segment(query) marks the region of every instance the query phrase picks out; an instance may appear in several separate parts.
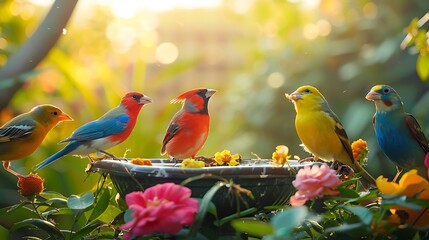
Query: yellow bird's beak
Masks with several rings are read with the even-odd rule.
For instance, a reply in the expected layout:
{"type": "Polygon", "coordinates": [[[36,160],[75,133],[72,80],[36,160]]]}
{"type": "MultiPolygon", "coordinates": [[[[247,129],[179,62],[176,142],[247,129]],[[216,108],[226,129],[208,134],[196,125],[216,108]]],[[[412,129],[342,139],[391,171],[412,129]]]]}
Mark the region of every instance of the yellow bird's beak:
{"type": "Polygon", "coordinates": [[[286,99],[288,99],[289,101],[293,101],[297,102],[295,101],[300,100],[302,99],[302,94],[296,91],[290,94],[285,94],[286,99]]]}
{"type": "Polygon", "coordinates": [[[368,100],[373,101],[377,100],[381,100],[381,95],[378,93],[372,90],[366,95],[365,99],[366,98],[368,100]]]}
{"type": "Polygon", "coordinates": [[[73,121],[73,118],[72,118],[68,115],[64,113],[62,113],[57,117],[61,120],[59,121],[73,121]]]}

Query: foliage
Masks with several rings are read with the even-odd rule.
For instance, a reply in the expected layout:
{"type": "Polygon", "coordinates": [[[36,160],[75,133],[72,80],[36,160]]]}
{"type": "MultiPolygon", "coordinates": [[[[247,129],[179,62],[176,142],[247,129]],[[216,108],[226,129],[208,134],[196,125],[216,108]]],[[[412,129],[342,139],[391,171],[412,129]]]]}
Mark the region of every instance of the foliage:
{"type": "Polygon", "coordinates": [[[373,189],[360,195],[356,189],[350,189],[345,183],[343,186],[337,189],[342,193],[338,196],[332,197],[325,197],[315,200],[309,205],[297,207],[287,207],[271,215],[269,222],[252,219],[250,220],[235,220],[231,223],[237,231],[245,233],[265,239],[342,239],[346,238],[351,239],[400,239],[404,238],[411,239],[422,239],[428,236],[429,232],[427,228],[418,228],[393,220],[392,216],[388,209],[393,207],[404,207],[418,210],[427,207],[427,203],[403,196],[387,195],[382,195],[384,201],[379,201],[378,197],[381,196],[377,189],[373,189]]]}
{"type": "Polygon", "coordinates": [[[429,21],[429,12],[419,19],[418,18],[414,18],[406,29],[407,33],[406,37],[404,39],[401,44],[401,50],[414,45],[414,50],[420,55],[417,59],[416,65],[416,69],[419,76],[422,80],[427,80],[429,77],[429,40],[428,31],[422,27],[429,21]]]}
{"type": "MultiPolygon", "coordinates": [[[[163,239],[173,237],[177,239],[217,239],[235,236],[247,239],[342,239],[346,237],[352,239],[400,239],[405,236],[413,236],[413,239],[423,239],[428,236],[429,232],[428,228],[417,228],[404,223],[408,215],[394,215],[388,210],[394,208],[405,208],[419,211],[428,207],[427,201],[420,201],[412,197],[381,194],[378,189],[373,189],[367,192],[358,191],[357,177],[344,182],[337,189],[341,195],[333,196],[325,196],[303,206],[293,207],[286,205],[280,208],[272,206],[266,206],[266,210],[253,215],[257,209],[251,208],[221,219],[217,218],[217,207],[211,201],[218,190],[224,187],[229,188],[231,193],[239,196],[248,192],[226,179],[208,175],[202,175],[188,179],[181,184],[184,185],[207,178],[214,178],[218,180],[207,192],[200,201],[198,213],[193,224],[174,235],[157,233],[143,237],[142,239],[163,239]],[[400,220],[393,217],[399,216],[400,220]]],[[[32,199],[1,209],[0,214],[11,221],[5,227],[10,229],[9,238],[16,239],[26,237],[49,239],[113,239],[123,236],[118,228],[130,219],[130,214],[124,201],[118,194],[109,179],[102,175],[93,191],[67,197],[57,192],[44,192],[32,199]]]]}
{"type": "Polygon", "coordinates": [[[111,185],[107,183],[105,178],[101,177],[99,183],[94,191],[86,192],[79,195],[71,195],[67,197],[57,192],[48,191],[44,192],[32,199],[23,201],[18,204],[1,209],[1,215],[9,221],[2,223],[5,227],[10,228],[9,238],[18,239],[28,236],[52,239],[80,239],[83,237],[88,237],[92,238],[106,236],[115,236],[115,230],[114,226],[123,222],[123,216],[126,206],[121,198],[118,198],[116,191],[111,185]]]}

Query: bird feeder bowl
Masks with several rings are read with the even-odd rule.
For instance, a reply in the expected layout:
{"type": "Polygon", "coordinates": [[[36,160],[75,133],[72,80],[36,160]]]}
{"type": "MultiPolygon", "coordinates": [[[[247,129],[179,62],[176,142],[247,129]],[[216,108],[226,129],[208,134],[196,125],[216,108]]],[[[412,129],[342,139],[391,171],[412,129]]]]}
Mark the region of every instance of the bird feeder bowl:
{"type": "MultiPolygon", "coordinates": [[[[132,164],[127,161],[109,160],[102,160],[91,163],[89,171],[109,174],[112,181],[119,194],[123,197],[127,194],[134,191],[142,191],[157,184],[172,182],[178,184],[191,177],[195,177],[203,174],[220,177],[230,180],[234,183],[240,185],[240,187],[251,191],[253,195],[253,199],[246,195],[242,194],[244,200],[248,204],[244,204],[236,199],[228,192],[228,188],[221,188],[214,196],[212,200],[216,207],[219,218],[236,213],[238,209],[243,210],[254,207],[260,210],[267,206],[280,206],[288,203],[290,196],[294,194],[295,190],[291,182],[295,179],[295,172],[306,165],[310,165],[313,163],[305,163],[301,164],[294,160],[289,160],[290,165],[296,171],[291,171],[287,165],[281,167],[270,164],[270,160],[242,160],[239,166],[215,166],[199,168],[181,168],[179,164],[175,164],[169,160],[155,159],[150,159],[153,166],[138,165],[132,164]]],[[[191,189],[193,198],[203,198],[207,191],[220,180],[208,177],[189,182],[185,186],[191,189]]]]}

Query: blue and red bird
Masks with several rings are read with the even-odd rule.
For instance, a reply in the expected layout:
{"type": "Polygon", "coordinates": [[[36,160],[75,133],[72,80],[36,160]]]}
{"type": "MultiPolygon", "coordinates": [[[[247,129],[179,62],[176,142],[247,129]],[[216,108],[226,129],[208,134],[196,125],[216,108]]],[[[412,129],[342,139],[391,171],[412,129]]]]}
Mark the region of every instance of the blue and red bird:
{"type": "Polygon", "coordinates": [[[183,103],[182,109],[175,114],[170,123],[165,134],[162,144],[161,155],[168,154],[169,157],[178,160],[182,160],[188,158],[195,158],[196,155],[203,146],[208,136],[209,131],[210,119],[208,111],[208,102],[211,97],[216,91],[211,89],[205,89],[201,88],[188,91],[182,94],[171,101],[171,103],[183,103]]]}
{"type": "Polygon", "coordinates": [[[127,139],[134,127],[139,113],[142,107],[146,104],[153,102],[152,99],[138,92],[130,92],[123,97],[119,106],[110,110],[97,120],[88,123],[75,130],[70,137],[61,141],[60,143],[68,142],[68,144],[61,150],[35,166],[34,173],[66,155],[76,155],[85,156],[96,152],[100,152],[113,157],[113,155],[106,152],[106,150],[121,143],[127,139]]]}
{"type": "Polygon", "coordinates": [[[373,118],[375,133],[379,145],[383,153],[392,161],[396,164],[398,172],[394,180],[398,177],[402,169],[410,170],[411,169],[417,169],[420,176],[427,178],[428,171],[424,164],[425,157],[429,150],[429,146],[426,138],[420,126],[415,118],[411,114],[404,112],[403,104],[399,95],[393,88],[387,85],[375,85],[366,96],[367,100],[374,101],[376,108],[376,112],[373,118]]]}

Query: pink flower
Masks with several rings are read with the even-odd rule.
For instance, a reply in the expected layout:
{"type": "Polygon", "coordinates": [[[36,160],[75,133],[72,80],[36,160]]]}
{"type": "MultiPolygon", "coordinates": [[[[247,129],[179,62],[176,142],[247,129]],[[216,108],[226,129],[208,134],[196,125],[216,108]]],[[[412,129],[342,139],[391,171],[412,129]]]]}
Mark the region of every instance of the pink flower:
{"type": "Polygon", "coordinates": [[[336,175],[335,170],[329,168],[327,164],[323,164],[319,167],[318,165],[306,166],[300,170],[296,176],[296,178],[292,183],[298,191],[290,198],[290,202],[292,206],[300,206],[304,204],[307,200],[311,200],[323,196],[324,194],[333,195],[337,195],[340,193],[333,189],[339,185],[341,181],[336,175]]]}
{"type": "Polygon", "coordinates": [[[189,188],[174,184],[175,183],[166,183],[162,184],[159,184],[145,190],[144,192],[138,191],[127,194],[125,199],[128,206],[133,212],[132,214],[133,220],[126,223],[119,228],[122,230],[126,230],[128,231],[123,238],[125,240],[144,235],[151,234],[155,232],[174,234],[180,231],[184,225],[189,225],[193,223],[195,215],[198,210],[198,201],[194,199],[190,198],[191,194],[191,190],[189,188]]]}
{"type": "Polygon", "coordinates": [[[428,167],[428,179],[429,177],[429,153],[427,153],[425,159],[424,163],[426,167],[427,169],[428,167]]]}

